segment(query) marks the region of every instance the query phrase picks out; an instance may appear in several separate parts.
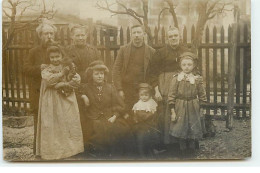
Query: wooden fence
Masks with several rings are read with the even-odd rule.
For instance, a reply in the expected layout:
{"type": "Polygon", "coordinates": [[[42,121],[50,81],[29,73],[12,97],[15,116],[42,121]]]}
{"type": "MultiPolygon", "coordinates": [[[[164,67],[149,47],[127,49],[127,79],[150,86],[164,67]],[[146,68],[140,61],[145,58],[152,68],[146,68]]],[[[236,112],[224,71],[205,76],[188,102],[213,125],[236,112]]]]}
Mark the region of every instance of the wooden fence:
{"type": "MultiPolygon", "coordinates": [[[[199,68],[205,80],[206,91],[207,95],[208,103],[204,105],[208,114],[224,117],[227,113],[227,107],[228,85],[227,81],[229,76],[228,73],[229,61],[232,44],[232,28],[230,27],[225,31],[223,27],[215,27],[211,29],[207,27],[204,33],[203,40],[198,50],[199,60],[199,68]]],[[[39,43],[34,27],[29,30],[21,31],[15,34],[14,38],[7,50],[3,50],[2,62],[3,66],[2,71],[2,79],[3,111],[11,115],[15,115],[26,112],[30,107],[28,83],[23,71],[23,60],[28,54],[28,50],[39,43]]],[[[238,26],[237,38],[238,42],[236,61],[236,78],[234,98],[234,112],[237,117],[250,117],[251,112],[251,50],[250,37],[247,24],[238,26]]],[[[107,66],[111,69],[117,55],[120,46],[130,42],[130,30],[128,27],[125,31],[121,28],[117,30],[113,29],[103,29],[97,30],[94,28],[88,38],[88,42],[96,46],[101,53],[103,59],[107,66]]],[[[58,31],[55,38],[64,46],[71,44],[70,34],[68,25],[57,25],[58,31]]],[[[159,32],[157,27],[154,30],[154,38],[153,43],[147,42],[156,49],[161,48],[167,42],[166,35],[166,31],[162,27],[159,32]]],[[[186,27],[184,27],[181,34],[183,43],[188,45],[193,41],[195,30],[194,25],[188,33],[186,27]]],[[[3,26],[2,36],[4,45],[7,38],[7,32],[3,26]]]]}

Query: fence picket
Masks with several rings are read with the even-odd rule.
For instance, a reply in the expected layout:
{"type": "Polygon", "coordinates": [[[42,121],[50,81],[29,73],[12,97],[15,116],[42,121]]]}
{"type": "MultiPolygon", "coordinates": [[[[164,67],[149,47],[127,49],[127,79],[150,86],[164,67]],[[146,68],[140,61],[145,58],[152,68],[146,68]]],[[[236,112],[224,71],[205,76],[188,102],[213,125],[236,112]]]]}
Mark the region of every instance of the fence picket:
{"type": "MultiPolygon", "coordinates": [[[[251,58],[247,56],[248,50],[248,48],[244,48],[243,63],[243,104],[246,104],[247,103],[246,99],[247,101],[247,87],[248,79],[247,81],[248,77],[247,75],[248,69],[248,58],[251,58]]],[[[245,43],[248,43],[248,27],[246,23],[244,26],[244,31],[243,36],[244,34],[244,38],[243,42],[245,43]]],[[[244,107],[243,111],[243,114],[241,115],[246,116],[246,109],[244,107]]]]}
{"type": "MultiPolygon", "coordinates": [[[[209,48],[206,48],[205,52],[206,50],[206,93],[207,101],[210,102],[210,85],[209,70],[209,48]]],[[[209,28],[207,25],[206,30],[205,39],[205,43],[209,43],[209,28]]],[[[206,109],[206,114],[209,115],[210,113],[210,109],[206,109]]]]}
{"type": "Polygon", "coordinates": [[[187,30],[186,26],[184,26],[183,33],[183,43],[187,44],[185,43],[187,43],[187,30]]]}
{"type": "MultiPolygon", "coordinates": [[[[199,63],[198,65],[200,70],[204,69],[203,74],[205,74],[206,94],[208,101],[206,105],[207,114],[211,114],[210,110],[214,110],[214,114],[216,114],[216,109],[221,107],[221,114],[224,115],[224,110],[228,108],[225,102],[227,94],[225,80],[225,62],[229,59],[230,55],[232,28],[228,27],[228,42],[225,44],[225,31],[223,27],[221,28],[220,35],[220,43],[217,42],[217,30],[215,26],[212,32],[207,25],[205,32],[205,43],[201,43],[198,49],[199,63]],[[220,82],[216,81],[219,68],[220,70],[220,82]],[[210,43],[210,38],[213,33],[213,43],[210,43]],[[220,62],[218,59],[218,50],[220,50],[220,62]],[[213,58],[211,58],[210,50],[213,50],[213,58]],[[228,49],[228,56],[225,56],[225,50],[228,49]],[[213,67],[212,65],[211,60],[213,60],[213,67]],[[212,72],[214,76],[210,76],[212,72]],[[219,95],[220,92],[220,99],[218,99],[219,95]],[[213,83],[213,88],[211,87],[213,83]]],[[[39,43],[34,29],[23,31],[17,41],[17,37],[7,50],[2,52],[3,60],[3,100],[6,108],[11,109],[14,107],[23,107],[22,104],[24,104],[25,109],[29,108],[29,98],[28,93],[29,85],[27,85],[27,80],[23,70],[23,61],[24,57],[28,56],[28,50],[34,45],[38,45],[39,43]],[[9,103],[10,107],[8,108],[9,103]]],[[[91,43],[96,46],[101,53],[102,57],[110,70],[118,53],[119,48],[124,44],[130,42],[130,28],[128,27],[125,33],[122,27],[120,27],[119,35],[117,35],[117,30],[105,29],[103,28],[99,30],[93,26],[91,43]]],[[[235,91],[236,95],[234,98],[239,101],[234,106],[236,111],[240,109],[243,111],[243,115],[245,115],[245,111],[250,108],[250,100],[248,104],[248,94],[250,91],[250,85],[246,84],[251,82],[248,74],[250,71],[250,64],[248,54],[250,51],[250,43],[247,39],[248,35],[248,31],[246,25],[244,25],[244,39],[237,45],[244,50],[241,56],[241,61],[237,63],[237,68],[240,67],[240,73],[238,78],[236,77],[241,82],[236,81],[237,87],[241,89],[235,91]],[[243,63],[243,68],[239,65],[243,63]]],[[[165,29],[163,26],[160,33],[158,28],[154,28],[154,40],[152,46],[157,49],[162,47],[166,42],[166,36],[165,29]]],[[[66,25],[59,25],[57,35],[58,40],[64,46],[71,43],[69,29],[66,25]]],[[[188,45],[192,44],[187,39],[187,28],[183,27],[182,42],[188,45]]],[[[191,35],[191,40],[194,40],[195,28],[193,25],[190,31],[191,35]]],[[[3,44],[7,38],[6,33],[3,32],[3,44]]],[[[240,54],[237,58],[240,58],[240,54]]],[[[109,76],[109,82],[111,77],[109,76]]]]}
{"type": "Polygon", "coordinates": [[[162,37],[161,41],[162,39],[162,43],[164,46],[165,42],[165,36],[166,38],[165,34],[165,30],[163,26],[162,29],[162,33],[161,31],[162,37]]]}
{"type": "MultiPolygon", "coordinates": [[[[6,105],[7,109],[9,109],[9,88],[8,83],[9,85],[8,75],[9,77],[8,70],[8,63],[7,50],[2,50],[2,57],[3,67],[4,80],[3,80],[5,83],[5,89],[4,87],[5,91],[6,105]]],[[[6,43],[7,39],[7,34],[4,30],[3,28],[2,32],[3,42],[2,44],[6,43]]],[[[4,96],[3,97],[4,99],[4,96]]]]}
{"type": "Polygon", "coordinates": [[[122,46],[124,43],[124,38],[122,25],[120,28],[120,45],[122,46]]]}
{"type": "Polygon", "coordinates": [[[127,43],[131,42],[130,41],[130,30],[128,26],[127,28],[127,43]]]}
{"type": "MultiPolygon", "coordinates": [[[[225,103],[225,59],[224,50],[226,49],[222,48],[221,49],[221,75],[220,73],[221,77],[221,102],[224,103],[225,103]]],[[[224,28],[222,25],[221,30],[221,42],[223,45],[225,36],[224,30],[224,28]]],[[[221,109],[221,114],[224,115],[224,109],[221,109]]]]}
{"type": "MultiPolygon", "coordinates": [[[[236,83],[236,104],[240,104],[240,88],[241,90],[240,85],[240,61],[241,63],[240,58],[240,47],[237,47],[236,56],[236,75],[235,79],[236,83]]],[[[240,27],[238,24],[237,31],[237,43],[240,43],[240,27]]],[[[240,115],[240,110],[238,107],[236,110],[236,116],[239,117],[240,115]]]]}

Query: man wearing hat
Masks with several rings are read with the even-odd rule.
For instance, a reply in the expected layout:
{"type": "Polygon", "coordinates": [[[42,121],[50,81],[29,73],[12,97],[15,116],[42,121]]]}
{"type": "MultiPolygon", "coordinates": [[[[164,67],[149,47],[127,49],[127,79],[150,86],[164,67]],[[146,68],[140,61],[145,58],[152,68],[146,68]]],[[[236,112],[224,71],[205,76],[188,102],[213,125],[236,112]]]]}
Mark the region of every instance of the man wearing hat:
{"type": "Polygon", "coordinates": [[[115,86],[118,91],[120,96],[125,100],[126,108],[129,115],[134,104],[138,99],[138,84],[146,81],[146,75],[148,71],[148,66],[151,56],[154,54],[155,50],[151,47],[144,43],[144,36],[145,34],[141,25],[136,25],[131,27],[131,42],[128,44],[120,48],[112,70],[112,78],[115,86]]]}

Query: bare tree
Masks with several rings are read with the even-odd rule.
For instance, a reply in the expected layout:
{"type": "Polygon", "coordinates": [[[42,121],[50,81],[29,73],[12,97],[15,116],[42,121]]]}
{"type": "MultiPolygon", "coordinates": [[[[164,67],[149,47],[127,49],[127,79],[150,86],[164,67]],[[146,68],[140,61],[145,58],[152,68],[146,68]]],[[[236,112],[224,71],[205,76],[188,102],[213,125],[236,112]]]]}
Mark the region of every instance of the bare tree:
{"type": "Polygon", "coordinates": [[[206,25],[208,21],[212,19],[218,15],[222,15],[227,11],[231,11],[233,10],[230,5],[233,3],[226,0],[199,0],[197,3],[196,7],[196,11],[198,15],[198,19],[196,23],[195,37],[193,43],[196,48],[198,47],[201,42],[203,33],[206,25]]]}
{"type": "Polygon", "coordinates": [[[47,11],[46,7],[45,0],[42,0],[42,4],[38,3],[40,2],[36,0],[6,0],[4,1],[3,2],[3,14],[10,20],[10,24],[8,28],[8,34],[6,42],[3,46],[2,49],[4,50],[8,48],[14,37],[15,33],[28,28],[34,23],[44,18],[49,19],[53,18],[56,12],[56,10],[54,10],[54,2],[52,5],[51,9],[47,11]],[[21,19],[25,14],[27,11],[36,12],[38,12],[36,13],[34,18],[28,21],[22,21],[21,19]]]}
{"type": "MultiPolygon", "coordinates": [[[[231,1],[229,2],[226,0],[198,0],[187,3],[192,3],[192,8],[188,10],[193,10],[198,14],[198,18],[196,24],[195,37],[193,41],[194,47],[197,48],[201,41],[204,29],[208,21],[212,19],[218,15],[222,14],[226,11],[231,11],[230,7],[231,1]],[[229,10],[228,8],[229,5],[229,10]]],[[[151,42],[153,40],[153,36],[149,27],[148,4],[148,0],[140,0],[143,11],[142,14],[137,13],[136,11],[130,8],[127,8],[126,4],[123,3],[123,1],[117,0],[113,3],[109,3],[108,0],[99,0],[96,5],[100,9],[102,9],[110,12],[114,15],[122,14],[124,15],[128,15],[136,19],[139,23],[145,27],[145,30],[151,42]],[[118,5],[122,10],[115,9],[118,5]]],[[[176,11],[178,7],[176,3],[173,3],[177,0],[163,0],[168,6],[162,8],[158,15],[157,32],[159,32],[161,23],[161,16],[164,11],[168,11],[171,14],[175,27],[179,28],[176,11]]],[[[181,4],[185,2],[180,1],[181,4]]]]}
{"type": "MultiPolygon", "coordinates": [[[[140,0],[140,1],[142,8],[142,14],[139,13],[135,10],[131,8],[128,8],[122,1],[118,0],[115,1],[115,3],[109,3],[108,0],[101,0],[97,2],[96,6],[100,9],[102,9],[108,11],[112,13],[112,15],[117,15],[119,14],[128,15],[132,17],[137,20],[140,25],[143,25],[150,41],[152,42],[154,38],[150,29],[149,28],[149,18],[148,14],[149,10],[148,5],[148,0],[140,0]],[[118,7],[123,10],[114,9],[117,7],[118,7]]],[[[174,26],[178,28],[178,24],[177,17],[175,10],[176,6],[174,5],[172,0],[164,0],[168,5],[168,7],[162,8],[162,9],[158,15],[158,28],[157,32],[159,32],[160,28],[161,17],[162,13],[166,10],[169,11],[173,18],[174,24],[174,26]]]]}

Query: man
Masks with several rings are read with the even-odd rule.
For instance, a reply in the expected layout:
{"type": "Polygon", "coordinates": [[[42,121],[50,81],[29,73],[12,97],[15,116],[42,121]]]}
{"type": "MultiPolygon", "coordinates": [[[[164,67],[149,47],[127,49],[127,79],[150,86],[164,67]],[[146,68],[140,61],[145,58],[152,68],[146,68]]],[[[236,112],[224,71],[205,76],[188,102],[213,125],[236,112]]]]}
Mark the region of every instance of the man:
{"type": "Polygon", "coordinates": [[[89,64],[94,61],[97,60],[101,60],[101,57],[99,52],[95,47],[91,46],[86,43],[87,37],[87,31],[85,27],[80,25],[76,25],[72,27],[71,30],[72,45],[71,45],[66,48],[66,52],[69,57],[72,58],[73,61],[77,67],[77,71],[81,77],[81,82],[83,83],[87,82],[85,80],[84,74],[87,67],[89,67],[89,64]]]}
{"type": "Polygon", "coordinates": [[[138,88],[138,84],[141,83],[146,82],[146,74],[148,71],[148,66],[151,56],[154,54],[155,50],[151,47],[144,43],[144,33],[142,25],[136,25],[131,27],[131,42],[128,44],[120,48],[116,59],[114,65],[112,72],[112,78],[115,86],[118,91],[120,96],[125,100],[127,114],[131,114],[132,106],[138,101],[138,94],[137,90],[138,88]]]}
{"type": "Polygon", "coordinates": [[[37,129],[38,113],[39,99],[41,83],[41,64],[45,64],[49,63],[49,59],[46,56],[47,47],[52,44],[54,43],[54,39],[57,28],[49,22],[45,21],[36,28],[36,31],[41,41],[41,44],[33,48],[29,51],[29,55],[24,59],[24,71],[27,76],[29,80],[30,96],[30,103],[31,113],[33,114],[34,118],[34,153],[35,155],[36,134],[37,129]]]}
{"type": "MultiPolygon", "coordinates": [[[[87,82],[86,79],[85,72],[86,70],[93,61],[97,60],[101,60],[101,56],[99,52],[95,47],[91,46],[86,43],[87,37],[87,30],[84,26],[80,25],[76,25],[71,28],[71,31],[72,45],[68,46],[66,49],[67,56],[69,56],[75,64],[77,68],[77,72],[81,77],[81,84],[85,84],[87,82]]],[[[79,109],[80,113],[80,117],[83,134],[85,149],[89,151],[89,141],[91,129],[90,129],[92,125],[89,123],[92,121],[89,121],[87,115],[86,117],[85,107],[84,103],[79,92],[76,92],[79,109]]]]}

